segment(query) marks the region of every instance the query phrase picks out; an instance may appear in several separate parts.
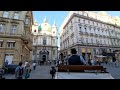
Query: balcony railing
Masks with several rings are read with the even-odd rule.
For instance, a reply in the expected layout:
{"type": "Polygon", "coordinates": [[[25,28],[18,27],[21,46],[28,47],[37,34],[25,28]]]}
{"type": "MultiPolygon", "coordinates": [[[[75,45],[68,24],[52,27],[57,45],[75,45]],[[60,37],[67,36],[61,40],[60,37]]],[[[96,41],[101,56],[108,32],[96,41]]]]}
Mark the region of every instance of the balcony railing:
{"type": "Polygon", "coordinates": [[[14,33],[8,32],[10,33],[4,32],[0,32],[0,38],[7,38],[5,37],[10,38],[19,38],[25,41],[25,42],[29,41],[27,42],[32,42],[32,40],[31,36],[22,34],[14,33]]]}

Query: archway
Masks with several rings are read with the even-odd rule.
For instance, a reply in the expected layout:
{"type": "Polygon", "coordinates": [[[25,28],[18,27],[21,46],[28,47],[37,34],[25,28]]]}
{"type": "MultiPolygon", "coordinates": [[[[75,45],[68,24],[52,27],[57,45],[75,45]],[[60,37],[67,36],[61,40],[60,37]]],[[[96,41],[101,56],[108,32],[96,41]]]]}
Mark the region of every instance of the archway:
{"type": "Polygon", "coordinates": [[[42,58],[42,59],[45,63],[46,59],[46,55],[43,55],[42,58]]]}

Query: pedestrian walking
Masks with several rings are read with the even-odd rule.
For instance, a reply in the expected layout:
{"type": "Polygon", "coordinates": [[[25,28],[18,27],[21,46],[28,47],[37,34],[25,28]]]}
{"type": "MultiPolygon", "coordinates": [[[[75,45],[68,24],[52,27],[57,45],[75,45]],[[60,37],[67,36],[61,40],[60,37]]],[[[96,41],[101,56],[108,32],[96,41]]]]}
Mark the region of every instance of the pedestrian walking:
{"type": "Polygon", "coordinates": [[[15,73],[15,78],[18,79],[23,79],[24,67],[23,69],[22,64],[24,63],[20,62],[18,67],[16,68],[15,73]]]}
{"type": "Polygon", "coordinates": [[[32,65],[34,70],[36,69],[36,63],[34,61],[32,65]]]}
{"type": "Polygon", "coordinates": [[[30,65],[31,64],[27,63],[25,69],[25,74],[24,72],[25,79],[28,79],[30,76],[31,70],[30,65]]]}
{"type": "Polygon", "coordinates": [[[26,66],[28,62],[29,61],[26,61],[24,67],[26,67],[26,66]]]}
{"type": "Polygon", "coordinates": [[[54,66],[50,68],[52,68],[50,71],[51,76],[52,74],[52,80],[55,76],[56,70],[54,66]]]}

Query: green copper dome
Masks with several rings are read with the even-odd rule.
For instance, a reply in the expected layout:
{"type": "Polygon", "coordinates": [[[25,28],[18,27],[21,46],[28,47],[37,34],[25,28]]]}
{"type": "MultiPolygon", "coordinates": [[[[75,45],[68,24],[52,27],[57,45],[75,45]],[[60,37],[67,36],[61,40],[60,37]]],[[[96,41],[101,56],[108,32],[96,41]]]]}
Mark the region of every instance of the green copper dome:
{"type": "Polygon", "coordinates": [[[47,23],[42,23],[41,26],[41,30],[45,30],[46,31],[51,32],[51,26],[47,23]]]}
{"type": "Polygon", "coordinates": [[[43,30],[47,32],[51,32],[51,27],[49,23],[47,23],[47,19],[45,17],[44,21],[38,28],[39,31],[43,30]]]}

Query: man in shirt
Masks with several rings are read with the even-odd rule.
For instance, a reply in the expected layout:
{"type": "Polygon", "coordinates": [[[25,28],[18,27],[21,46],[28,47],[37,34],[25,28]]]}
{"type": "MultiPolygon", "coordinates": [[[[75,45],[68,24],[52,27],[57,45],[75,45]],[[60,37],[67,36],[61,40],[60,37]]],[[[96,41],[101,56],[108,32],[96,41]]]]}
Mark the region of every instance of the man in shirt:
{"type": "Polygon", "coordinates": [[[18,79],[23,79],[24,69],[22,66],[22,62],[20,62],[18,67],[16,68],[15,73],[15,78],[18,79]]]}
{"type": "Polygon", "coordinates": [[[71,53],[72,55],[68,60],[69,65],[85,65],[86,63],[82,56],[77,55],[77,52],[75,48],[73,48],[72,50],[71,48],[71,53]]]}
{"type": "MultiPolygon", "coordinates": [[[[71,48],[71,52],[72,56],[68,59],[68,64],[71,65],[86,65],[86,63],[82,56],[77,55],[77,52],[75,48],[73,48],[72,50],[71,48]]],[[[70,72],[78,72],[78,70],[70,70],[70,72]]],[[[79,72],[84,72],[84,70],[79,70],[79,72]]]]}

